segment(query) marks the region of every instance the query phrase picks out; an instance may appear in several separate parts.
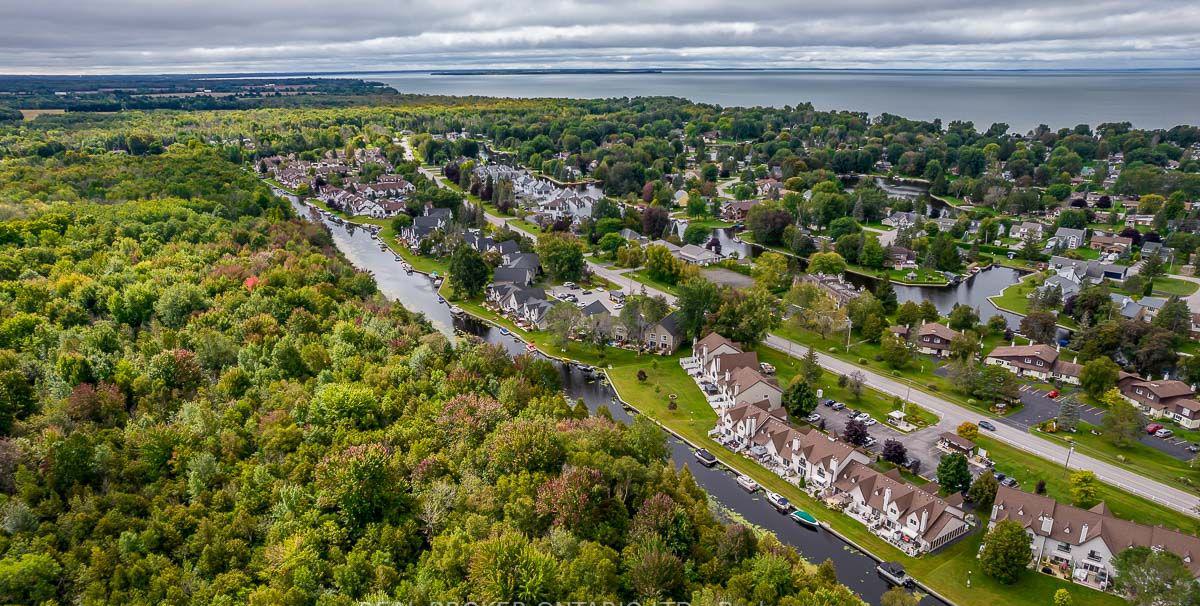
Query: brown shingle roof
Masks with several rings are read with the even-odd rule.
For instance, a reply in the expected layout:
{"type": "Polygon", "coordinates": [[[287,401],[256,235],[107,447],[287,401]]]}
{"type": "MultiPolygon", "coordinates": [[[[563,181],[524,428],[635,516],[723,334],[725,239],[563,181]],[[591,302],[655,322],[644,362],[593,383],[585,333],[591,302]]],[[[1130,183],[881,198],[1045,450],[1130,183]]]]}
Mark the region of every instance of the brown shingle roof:
{"type": "Polygon", "coordinates": [[[993,521],[1016,520],[1033,533],[1073,545],[1079,545],[1098,536],[1102,538],[1112,553],[1117,554],[1130,547],[1137,546],[1160,548],[1180,556],[1194,576],[1200,576],[1200,538],[1157,526],[1148,526],[1113,517],[1105,506],[1100,505],[1087,510],[1060,503],[1047,496],[1028,493],[1001,485],[997,492],[993,513],[993,521]]]}

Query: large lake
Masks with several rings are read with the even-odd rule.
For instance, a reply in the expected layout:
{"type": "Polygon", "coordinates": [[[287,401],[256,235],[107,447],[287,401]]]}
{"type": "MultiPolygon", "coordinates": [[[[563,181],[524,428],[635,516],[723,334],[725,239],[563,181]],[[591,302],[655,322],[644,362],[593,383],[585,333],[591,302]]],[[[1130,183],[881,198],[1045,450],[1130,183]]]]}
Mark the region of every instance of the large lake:
{"type": "Polygon", "coordinates": [[[1200,124],[1200,70],[1096,71],[905,71],[894,70],[732,71],[717,70],[652,73],[433,75],[427,72],[341,74],[385,83],[404,93],[514,97],[553,97],[596,98],[663,95],[728,106],[781,106],[809,102],[819,109],[864,111],[874,115],[886,112],[916,119],[971,120],[982,131],[994,122],[1005,122],[1021,134],[1043,123],[1055,129],[1085,123],[1094,126],[1103,122],[1128,121],[1141,128],[1167,128],[1179,124],[1200,124]]]}

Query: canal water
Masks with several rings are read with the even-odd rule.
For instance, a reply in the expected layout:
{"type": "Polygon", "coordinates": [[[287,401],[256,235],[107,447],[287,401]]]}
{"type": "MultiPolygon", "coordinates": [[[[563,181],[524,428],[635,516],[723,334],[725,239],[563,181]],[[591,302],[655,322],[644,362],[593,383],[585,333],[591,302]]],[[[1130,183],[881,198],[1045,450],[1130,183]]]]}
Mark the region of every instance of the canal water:
{"type": "MultiPolygon", "coordinates": [[[[877,561],[829,532],[811,530],[797,524],[775,510],[761,493],[749,494],[736,484],[736,475],[722,467],[706,468],[695,461],[692,448],[676,437],[667,433],[669,450],[676,468],[688,467],[698,484],[723,506],[737,513],[750,523],[772,532],[783,542],[793,547],[813,564],[829,559],[835,564],[839,580],[871,604],[878,604],[889,585],[875,570],[877,561]]],[[[333,222],[289,196],[296,213],[309,220],[318,221],[327,227],[336,246],[358,269],[371,272],[384,295],[403,304],[406,308],[424,314],[438,330],[455,339],[456,330],[475,335],[488,342],[501,344],[513,355],[526,354],[525,345],[513,336],[505,335],[489,324],[470,318],[456,318],[451,315],[447,304],[439,302],[436,289],[428,277],[418,272],[407,274],[393,253],[383,249],[367,230],[349,224],[333,222]]],[[[595,380],[573,365],[558,363],[566,394],[571,400],[582,399],[593,413],[601,407],[607,407],[615,419],[627,423],[632,422],[632,414],[613,402],[616,394],[608,384],[595,380]]],[[[932,596],[926,596],[920,603],[924,606],[949,606],[932,596]]]]}

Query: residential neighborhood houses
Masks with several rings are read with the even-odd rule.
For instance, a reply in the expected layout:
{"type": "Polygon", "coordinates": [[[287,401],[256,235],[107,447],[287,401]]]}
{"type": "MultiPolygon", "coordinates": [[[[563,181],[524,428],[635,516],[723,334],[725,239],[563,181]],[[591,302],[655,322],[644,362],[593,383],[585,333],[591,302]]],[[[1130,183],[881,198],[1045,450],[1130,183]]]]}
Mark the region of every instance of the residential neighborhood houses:
{"type": "Polygon", "coordinates": [[[1031,494],[1011,487],[1000,486],[997,491],[988,527],[1004,520],[1017,521],[1029,535],[1033,556],[1030,565],[1040,571],[1062,576],[1072,581],[1104,590],[1111,590],[1115,574],[1113,558],[1125,550],[1134,547],[1143,547],[1178,555],[1193,578],[1200,578],[1200,538],[1158,526],[1152,526],[1115,518],[1104,503],[1085,509],[1061,503],[1044,495],[1031,494]]]}
{"type": "MultiPolygon", "coordinates": [[[[712,436],[738,454],[748,456],[911,556],[934,553],[976,529],[982,514],[965,500],[966,489],[951,491],[879,463],[879,456],[811,427],[790,424],[784,404],[784,387],[754,351],[710,331],[679,360],[718,417],[712,436]]],[[[869,277],[885,277],[889,271],[926,272],[941,261],[931,261],[930,240],[954,238],[942,255],[958,263],[956,271],[935,271],[953,284],[1005,259],[1025,270],[1044,270],[1050,274],[1037,290],[1057,289],[1060,302],[1100,283],[1118,290],[1147,258],[1174,259],[1172,248],[1128,235],[1057,224],[1067,206],[996,221],[987,216],[895,203],[900,210],[884,208],[861,233],[888,233],[882,252],[874,251],[869,277]],[[989,247],[984,256],[971,243],[971,235],[984,233],[977,248],[989,247]]],[[[483,253],[493,267],[491,283],[485,288],[485,306],[527,330],[548,330],[556,306],[575,306],[579,317],[567,332],[570,338],[592,341],[598,334],[605,345],[670,355],[684,343],[679,312],[671,312],[633,331],[622,316],[621,293],[551,284],[540,273],[540,260],[516,239],[501,238],[505,224],[476,217],[473,230],[465,220],[454,227],[450,211],[425,207],[397,235],[415,247],[438,231],[483,253]]],[[[916,321],[887,329],[902,337],[908,353],[933,357],[934,367],[956,380],[963,334],[993,350],[966,361],[1000,367],[1023,379],[1020,389],[1050,382],[1059,388],[1081,384],[1082,367],[1066,339],[995,346],[997,330],[1009,341],[1016,322],[999,328],[975,318],[973,323],[922,305],[916,321]]],[[[537,234],[553,231],[573,232],[584,244],[592,271],[637,269],[610,251],[601,257],[594,213],[603,192],[560,183],[512,165],[473,164],[472,181],[509,182],[515,205],[500,208],[498,216],[514,215],[520,228],[537,234]]],[[[754,256],[728,260],[717,251],[697,244],[685,227],[694,220],[691,195],[675,176],[666,175],[640,203],[634,194],[620,201],[621,216],[608,215],[604,232],[620,235],[622,247],[661,246],[680,262],[698,267],[703,277],[717,262],[759,282],[754,256]],[[638,216],[661,204],[671,218],[667,230],[638,216]]],[[[1160,385],[1123,372],[1121,393],[1152,419],[1168,419],[1188,429],[1200,422],[1200,409],[1189,386],[1160,385]]],[[[777,178],[754,181],[754,192],[766,200],[704,200],[704,209],[721,209],[724,219],[740,223],[732,230],[754,231],[758,208],[791,194],[777,178]]],[[[840,272],[833,275],[800,273],[787,276],[793,284],[812,283],[835,303],[839,317],[848,318],[874,293],[840,272]]],[[[1168,305],[1168,297],[1110,292],[1115,317],[1150,323],[1168,305]]],[[[942,453],[963,453],[977,469],[991,464],[985,452],[970,440],[939,429],[933,434],[942,453]]],[[[807,239],[816,251],[851,255],[844,238],[827,237],[819,224],[788,225],[797,241],[807,239]]],[[[844,320],[846,350],[865,333],[856,315],[853,324],[844,320]]],[[[897,360],[895,352],[860,355],[859,365],[897,360]]],[[[1005,395],[1010,406],[1021,406],[1021,397],[1005,395]]],[[[400,190],[384,187],[374,197],[392,195],[400,190]]],[[[445,255],[446,246],[420,254],[445,255]]],[[[368,198],[376,188],[355,188],[368,198]]],[[[1016,382],[1004,385],[1016,394],[1016,382]]]]}
{"type": "Polygon", "coordinates": [[[772,379],[761,373],[757,355],[716,333],[711,333],[694,343],[692,357],[681,359],[681,363],[704,389],[720,417],[712,435],[735,452],[742,452],[766,465],[780,475],[867,526],[874,533],[912,555],[937,550],[970,530],[961,507],[961,496],[939,498],[936,486],[915,487],[903,481],[896,470],[884,473],[872,469],[870,455],[813,428],[799,429],[788,423],[787,414],[779,401],[782,391],[772,379]]]}

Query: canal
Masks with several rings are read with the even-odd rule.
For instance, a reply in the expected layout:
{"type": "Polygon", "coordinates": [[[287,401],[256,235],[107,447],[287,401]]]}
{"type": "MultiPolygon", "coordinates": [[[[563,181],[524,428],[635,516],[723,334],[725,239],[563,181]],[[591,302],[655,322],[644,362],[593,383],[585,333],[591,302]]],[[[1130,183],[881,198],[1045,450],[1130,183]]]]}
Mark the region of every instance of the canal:
{"type": "MultiPolygon", "coordinates": [[[[835,564],[839,580],[871,604],[878,604],[889,585],[875,570],[876,560],[825,530],[816,531],[800,526],[775,510],[761,493],[749,494],[736,484],[734,474],[721,466],[706,468],[695,461],[692,449],[680,439],[668,433],[668,446],[676,468],[688,467],[698,484],[724,507],[735,512],[750,523],[772,532],[783,542],[791,546],[814,564],[830,559],[835,564]]],[[[436,289],[428,277],[418,272],[407,273],[392,251],[384,250],[368,230],[348,224],[331,221],[292,197],[276,192],[289,198],[297,214],[309,220],[321,222],[327,227],[336,246],[358,269],[371,272],[384,295],[402,304],[408,309],[424,314],[438,330],[455,339],[456,330],[478,336],[488,342],[502,344],[513,356],[526,353],[524,344],[511,335],[505,335],[489,324],[470,318],[456,318],[451,315],[447,304],[438,301],[436,289]]],[[[571,400],[582,399],[593,413],[601,407],[607,407],[615,419],[628,423],[632,421],[632,413],[612,404],[616,394],[608,384],[585,375],[580,369],[568,364],[558,364],[562,376],[565,393],[571,400]]],[[[948,606],[946,602],[927,595],[920,603],[924,606],[948,606]]]]}

